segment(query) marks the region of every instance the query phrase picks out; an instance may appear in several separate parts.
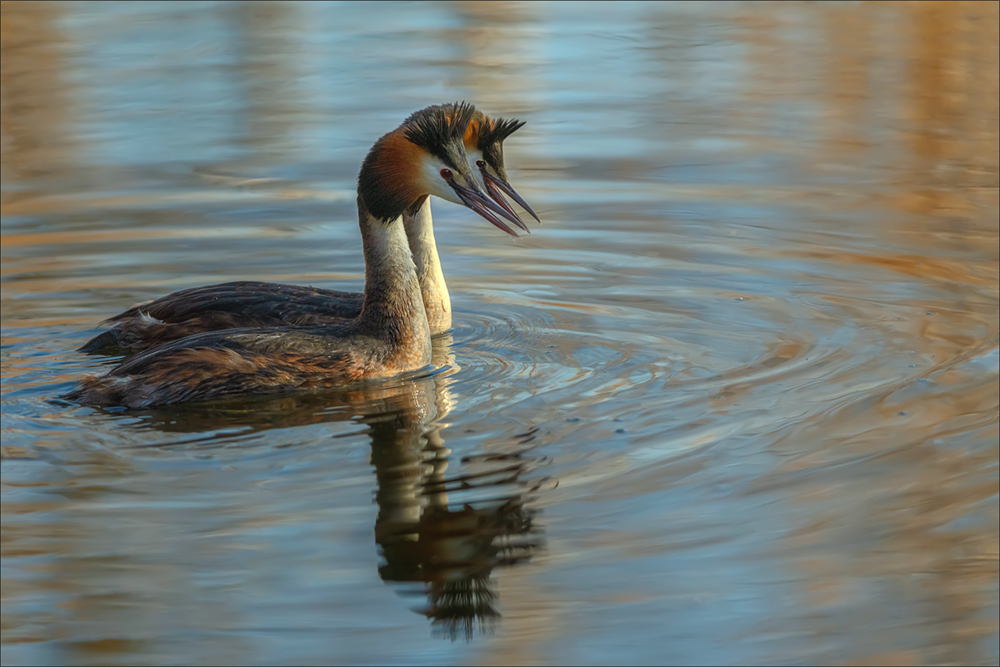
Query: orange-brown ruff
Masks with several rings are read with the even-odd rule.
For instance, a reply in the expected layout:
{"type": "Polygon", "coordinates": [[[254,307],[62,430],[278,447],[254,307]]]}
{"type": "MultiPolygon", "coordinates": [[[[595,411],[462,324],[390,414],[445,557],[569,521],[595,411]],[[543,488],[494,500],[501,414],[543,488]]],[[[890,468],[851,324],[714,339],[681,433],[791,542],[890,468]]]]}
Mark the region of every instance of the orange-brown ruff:
{"type": "MultiPolygon", "coordinates": [[[[183,290],[131,308],[105,321],[113,327],[88,341],[79,351],[90,353],[119,353],[124,350],[136,351],[202,332],[245,327],[320,326],[360,315],[364,295],[311,287],[252,281],[238,281],[183,290]]],[[[434,236],[429,197],[424,196],[402,215],[416,267],[431,335],[447,332],[452,322],[450,298],[441,268],[434,236]]],[[[465,149],[480,152],[486,165],[494,170],[508,187],[502,148],[503,141],[523,125],[522,121],[489,118],[476,109],[463,138],[465,149]]],[[[385,149],[399,161],[384,162],[389,179],[410,158],[417,147],[395,132],[385,149]]],[[[452,114],[453,105],[441,106],[447,115],[452,114]]],[[[494,190],[490,196],[502,199],[494,190]]]]}
{"type": "Polygon", "coordinates": [[[153,347],[133,357],[105,375],[85,378],[66,399],[87,404],[143,407],[236,394],[291,391],[337,386],[361,380],[382,378],[425,367],[430,361],[430,335],[414,265],[401,219],[403,211],[429,192],[421,189],[420,165],[427,160],[448,166],[440,171],[450,177],[449,186],[467,195],[479,192],[461,142],[475,108],[462,104],[449,116],[436,106],[414,114],[396,130],[377,141],[363,163],[359,178],[358,210],[366,263],[366,284],[361,308],[356,319],[331,319],[321,326],[241,328],[201,333],[153,347]],[[410,166],[397,164],[410,159],[410,166]]]}

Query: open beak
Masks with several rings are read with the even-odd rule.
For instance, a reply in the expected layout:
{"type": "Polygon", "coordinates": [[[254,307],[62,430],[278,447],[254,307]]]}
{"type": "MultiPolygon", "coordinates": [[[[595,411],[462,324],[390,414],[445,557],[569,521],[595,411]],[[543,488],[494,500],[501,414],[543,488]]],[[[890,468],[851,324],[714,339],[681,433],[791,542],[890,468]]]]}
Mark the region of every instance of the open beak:
{"type": "Polygon", "coordinates": [[[488,173],[485,168],[481,170],[484,182],[489,190],[490,196],[499,204],[512,214],[514,213],[509,204],[504,198],[501,191],[509,196],[537,220],[541,224],[540,218],[528,204],[516,191],[510,184],[488,173]]]}
{"type": "Polygon", "coordinates": [[[465,205],[482,216],[495,226],[513,236],[518,237],[517,233],[506,224],[502,218],[505,218],[527,232],[527,226],[512,212],[504,209],[480,191],[471,189],[458,184],[453,180],[448,180],[450,185],[465,205]]]}

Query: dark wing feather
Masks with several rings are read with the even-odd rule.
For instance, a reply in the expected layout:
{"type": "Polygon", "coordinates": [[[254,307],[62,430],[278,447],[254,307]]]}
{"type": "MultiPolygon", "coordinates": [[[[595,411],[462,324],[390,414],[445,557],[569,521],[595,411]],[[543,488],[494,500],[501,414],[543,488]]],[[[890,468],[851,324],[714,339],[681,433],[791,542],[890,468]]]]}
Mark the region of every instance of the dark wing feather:
{"type": "Polygon", "coordinates": [[[329,354],[337,342],[337,329],[324,328],[320,331],[309,328],[291,329],[275,327],[241,328],[202,332],[147,349],[127,359],[106,374],[110,376],[125,376],[141,374],[179,353],[192,350],[231,350],[239,353],[270,354],[281,351],[301,356],[315,356],[329,354]]]}
{"type": "Polygon", "coordinates": [[[239,394],[291,391],[339,386],[360,379],[364,372],[364,354],[340,348],[337,332],[329,327],[320,329],[300,328],[250,328],[205,332],[153,347],[135,355],[104,375],[84,378],[75,390],[63,397],[68,400],[85,404],[146,407],[239,394]]]}
{"type": "Polygon", "coordinates": [[[112,329],[90,340],[79,351],[90,353],[115,353],[125,349],[142,349],[202,332],[245,327],[334,325],[345,319],[354,319],[360,313],[363,295],[317,288],[251,281],[240,281],[183,290],[131,308],[105,322],[113,325],[112,329]]]}
{"type": "Polygon", "coordinates": [[[135,306],[105,322],[112,323],[139,316],[143,313],[165,322],[175,323],[211,312],[226,312],[249,317],[276,317],[284,319],[299,313],[309,313],[334,317],[354,317],[359,313],[363,294],[352,293],[309,287],[252,281],[239,281],[182,290],[149,302],[135,306]]]}

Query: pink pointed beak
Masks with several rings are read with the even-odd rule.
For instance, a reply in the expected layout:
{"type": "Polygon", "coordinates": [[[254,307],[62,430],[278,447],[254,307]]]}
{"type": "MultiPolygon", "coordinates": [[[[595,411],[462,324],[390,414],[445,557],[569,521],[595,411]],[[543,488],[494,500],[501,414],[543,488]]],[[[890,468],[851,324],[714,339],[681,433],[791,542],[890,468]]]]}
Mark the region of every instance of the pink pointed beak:
{"type": "Polygon", "coordinates": [[[481,173],[490,195],[499,204],[512,214],[515,214],[508,202],[505,200],[501,191],[509,196],[541,224],[541,220],[531,207],[516,191],[510,184],[488,173],[485,167],[481,167],[481,173]]]}
{"type": "Polygon", "coordinates": [[[526,226],[516,215],[501,207],[482,192],[461,185],[449,178],[448,183],[466,206],[479,214],[495,226],[513,236],[518,237],[517,233],[506,224],[502,218],[505,218],[526,231],[526,226]]]}

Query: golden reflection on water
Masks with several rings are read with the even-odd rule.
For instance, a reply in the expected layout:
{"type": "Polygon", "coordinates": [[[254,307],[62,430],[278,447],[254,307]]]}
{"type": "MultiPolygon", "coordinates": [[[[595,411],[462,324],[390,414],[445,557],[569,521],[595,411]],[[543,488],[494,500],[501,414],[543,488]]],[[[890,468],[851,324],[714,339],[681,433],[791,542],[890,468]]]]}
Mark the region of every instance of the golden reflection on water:
{"type": "Polygon", "coordinates": [[[7,184],[13,181],[26,185],[24,181],[44,180],[62,167],[71,169],[74,147],[81,139],[72,132],[73,105],[72,84],[67,80],[64,48],[65,42],[54,24],[63,10],[58,4],[3,2],[0,17],[0,49],[4,57],[0,60],[0,80],[2,84],[2,99],[0,103],[0,130],[3,134],[2,153],[2,177],[5,184],[3,195],[5,204],[9,193],[7,184]]]}
{"type": "Polygon", "coordinates": [[[275,2],[145,8],[3,1],[0,51],[3,287],[3,661],[76,663],[304,661],[896,663],[996,663],[998,388],[998,3],[917,3],[564,6],[506,3],[403,6],[376,19],[365,9],[275,2]],[[454,335],[435,343],[440,375],[336,396],[267,399],[129,415],[75,412],[43,402],[62,384],[96,368],[70,353],[97,321],[137,301],[185,286],[239,278],[341,284],[361,277],[351,226],[325,223],[351,219],[356,155],[401,114],[438,99],[467,98],[491,113],[530,121],[506,149],[512,180],[543,215],[545,224],[516,247],[442,209],[439,237],[459,314],[454,335]],[[412,628],[411,609],[456,643],[448,654],[412,628]]]}

